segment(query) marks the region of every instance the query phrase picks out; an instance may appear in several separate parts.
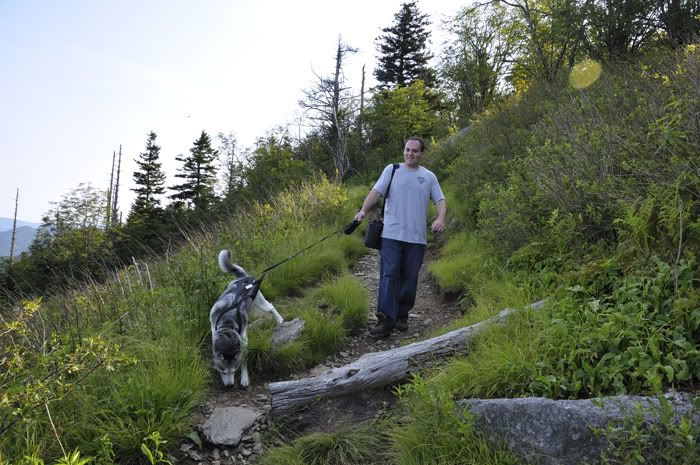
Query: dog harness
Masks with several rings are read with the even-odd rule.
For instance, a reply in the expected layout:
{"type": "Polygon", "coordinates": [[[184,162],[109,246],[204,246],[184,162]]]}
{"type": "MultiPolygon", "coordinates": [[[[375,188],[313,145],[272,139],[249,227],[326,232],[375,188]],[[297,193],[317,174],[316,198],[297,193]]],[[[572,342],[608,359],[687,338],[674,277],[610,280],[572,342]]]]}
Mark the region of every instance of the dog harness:
{"type": "Polygon", "coordinates": [[[258,294],[264,274],[258,281],[253,276],[247,276],[239,278],[233,281],[226,290],[221,298],[229,299],[226,305],[227,309],[219,314],[215,323],[214,327],[216,330],[223,315],[236,309],[243,305],[245,300],[250,299],[251,303],[258,294]],[[238,292],[231,293],[231,287],[239,288],[238,292]],[[236,295],[235,299],[231,300],[231,294],[236,295]]]}

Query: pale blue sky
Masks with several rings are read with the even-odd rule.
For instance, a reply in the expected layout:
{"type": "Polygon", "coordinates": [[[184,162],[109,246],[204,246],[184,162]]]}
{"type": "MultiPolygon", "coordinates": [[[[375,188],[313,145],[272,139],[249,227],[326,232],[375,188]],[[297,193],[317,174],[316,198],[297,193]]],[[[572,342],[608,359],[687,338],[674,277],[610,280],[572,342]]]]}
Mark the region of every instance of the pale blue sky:
{"type": "MultiPolygon", "coordinates": [[[[275,126],[291,123],[299,112],[298,101],[314,80],[314,73],[330,74],[338,36],[361,51],[345,63],[346,75],[358,92],[363,63],[369,80],[375,63],[374,39],[389,25],[402,2],[398,0],[308,0],[286,1],[220,0],[126,0],[114,1],[76,0],[0,0],[0,217],[13,217],[15,189],[20,188],[19,219],[37,222],[65,192],[89,181],[94,187],[107,188],[113,150],[123,147],[121,210],[126,214],[133,198],[131,191],[135,157],[144,149],[148,131],[156,131],[168,184],[175,184],[176,154],[187,152],[203,129],[213,137],[219,132],[234,132],[242,146],[252,146],[256,138],[275,126]]],[[[453,15],[470,0],[418,0],[418,8],[432,17],[434,33],[432,50],[436,51],[444,38],[439,29],[441,19],[453,15]]]]}

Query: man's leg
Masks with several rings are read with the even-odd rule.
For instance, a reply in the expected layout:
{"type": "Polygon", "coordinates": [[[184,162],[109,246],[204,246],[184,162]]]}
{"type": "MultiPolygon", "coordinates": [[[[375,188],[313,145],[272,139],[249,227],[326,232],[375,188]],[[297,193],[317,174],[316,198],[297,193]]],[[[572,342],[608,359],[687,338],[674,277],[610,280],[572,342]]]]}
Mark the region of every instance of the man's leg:
{"type": "Polygon", "coordinates": [[[386,330],[393,327],[396,320],[398,309],[398,298],[401,274],[401,266],[402,244],[401,242],[389,239],[382,239],[380,274],[380,280],[378,292],[378,310],[387,317],[382,327],[386,330]]]}
{"type": "Polygon", "coordinates": [[[398,304],[397,317],[397,329],[405,332],[408,328],[408,317],[409,311],[414,307],[419,273],[424,257],[425,245],[421,244],[405,243],[401,263],[398,304]]]}

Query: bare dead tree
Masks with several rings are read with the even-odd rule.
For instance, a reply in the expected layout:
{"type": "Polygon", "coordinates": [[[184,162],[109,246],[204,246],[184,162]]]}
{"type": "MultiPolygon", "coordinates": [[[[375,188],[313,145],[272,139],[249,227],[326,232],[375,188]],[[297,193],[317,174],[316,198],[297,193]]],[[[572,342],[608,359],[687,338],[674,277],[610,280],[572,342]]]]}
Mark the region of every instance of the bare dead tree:
{"type": "Polygon", "coordinates": [[[14,255],[14,249],[16,238],[16,228],[17,222],[18,204],[19,190],[17,187],[16,195],[14,215],[12,233],[10,246],[9,263],[12,264],[14,255]]]}
{"type": "Polygon", "coordinates": [[[108,230],[111,226],[112,220],[112,199],[114,179],[115,161],[116,155],[116,151],[113,151],[113,155],[111,168],[110,181],[109,188],[107,194],[106,219],[106,227],[108,230]]]}
{"type": "Polygon", "coordinates": [[[358,122],[358,132],[361,139],[363,136],[363,121],[364,105],[365,83],[365,76],[366,78],[365,69],[365,64],[362,67],[362,73],[360,95],[360,102],[358,122]]]}
{"type": "Polygon", "coordinates": [[[341,180],[351,167],[347,151],[348,138],[351,121],[354,112],[352,96],[346,92],[349,88],[344,86],[344,80],[342,66],[343,60],[347,54],[354,53],[358,51],[343,42],[339,36],[336,53],[334,74],[330,77],[323,77],[316,75],[318,82],[311,90],[305,91],[305,99],[298,103],[309,113],[309,118],[318,124],[326,136],[325,140],[332,154],[336,179],[341,180]]]}
{"type": "Polygon", "coordinates": [[[112,223],[121,224],[121,216],[118,208],[119,192],[120,177],[120,173],[122,154],[122,147],[120,143],[119,151],[119,155],[117,165],[117,172],[113,187],[113,194],[111,207],[112,209],[111,215],[110,215],[112,223]]]}

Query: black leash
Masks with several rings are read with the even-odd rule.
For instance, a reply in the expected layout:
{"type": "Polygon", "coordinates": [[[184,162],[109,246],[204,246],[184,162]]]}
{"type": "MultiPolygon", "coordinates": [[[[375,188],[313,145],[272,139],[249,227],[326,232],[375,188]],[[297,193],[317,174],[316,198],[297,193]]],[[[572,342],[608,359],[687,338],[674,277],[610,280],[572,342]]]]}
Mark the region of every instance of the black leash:
{"type": "MultiPolygon", "coordinates": [[[[244,287],[245,288],[250,299],[254,300],[258,293],[263,280],[268,272],[297,256],[309,249],[317,245],[338,233],[343,232],[347,235],[351,234],[360,224],[358,220],[354,220],[341,230],[336,231],[330,234],[313,244],[275,264],[267,268],[260,273],[260,278],[256,279],[251,276],[244,277],[238,279],[246,283],[244,287]]],[[[230,308],[220,314],[217,318],[214,327],[216,329],[222,316],[226,313],[234,309],[230,308]]]]}
{"type": "Polygon", "coordinates": [[[334,232],[324,237],[315,243],[271,266],[262,271],[259,278],[254,280],[254,282],[246,286],[252,299],[255,298],[259,290],[261,284],[268,272],[294,258],[333,236],[342,232],[349,236],[359,225],[360,221],[354,220],[342,229],[334,232]]]}

